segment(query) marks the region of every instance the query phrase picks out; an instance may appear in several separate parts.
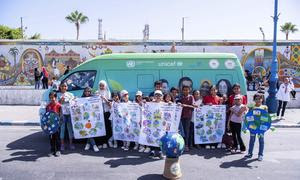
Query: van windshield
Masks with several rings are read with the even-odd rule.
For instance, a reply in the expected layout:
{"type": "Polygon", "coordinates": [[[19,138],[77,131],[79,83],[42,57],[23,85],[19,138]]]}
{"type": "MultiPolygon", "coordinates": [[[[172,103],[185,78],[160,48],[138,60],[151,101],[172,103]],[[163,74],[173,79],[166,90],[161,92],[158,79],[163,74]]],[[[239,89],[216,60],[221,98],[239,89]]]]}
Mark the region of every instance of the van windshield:
{"type": "Polygon", "coordinates": [[[92,88],[94,84],[96,75],[96,71],[79,71],[71,74],[66,78],[62,81],[66,83],[67,83],[68,89],[68,91],[81,90],[82,90],[86,87],[90,87],[92,88]]]}

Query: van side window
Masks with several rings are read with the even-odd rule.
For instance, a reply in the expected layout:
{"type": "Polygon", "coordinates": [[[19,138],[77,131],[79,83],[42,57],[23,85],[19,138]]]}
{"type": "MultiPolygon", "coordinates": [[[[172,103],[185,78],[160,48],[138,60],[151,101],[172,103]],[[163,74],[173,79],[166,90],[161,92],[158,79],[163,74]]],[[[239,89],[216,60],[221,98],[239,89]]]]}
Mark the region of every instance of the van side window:
{"type": "Polygon", "coordinates": [[[83,89],[88,86],[90,87],[93,87],[95,81],[96,75],[96,71],[80,71],[70,74],[65,80],[64,78],[63,82],[66,82],[68,87],[68,91],[80,90],[84,90],[83,89]]]}

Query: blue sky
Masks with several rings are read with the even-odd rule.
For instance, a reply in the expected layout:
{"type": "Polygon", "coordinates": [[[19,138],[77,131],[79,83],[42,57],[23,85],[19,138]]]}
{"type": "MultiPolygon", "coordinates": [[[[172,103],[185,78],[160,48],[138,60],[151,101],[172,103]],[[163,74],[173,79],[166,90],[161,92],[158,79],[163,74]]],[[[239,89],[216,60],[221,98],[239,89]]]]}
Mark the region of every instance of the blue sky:
{"type": "MultiPolygon", "coordinates": [[[[181,39],[181,17],[187,17],[185,25],[185,39],[194,40],[217,39],[263,39],[258,27],[263,27],[267,39],[272,39],[273,35],[273,21],[271,17],[274,13],[274,0],[0,0],[0,24],[12,27],[20,27],[20,17],[23,17],[24,25],[27,26],[26,34],[31,35],[36,32],[41,33],[43,39],[74,39],[76,36],[75,26],[64,19],[66,15],[75,10],[79,10],[89,17],[89,23],[81,25],[80,39],[97,39],[98,18],[103,18],[103,30],[106,31],[108,38],[119,39],[142,39],[142,31],[146,23],[150,24],[150,39],[181,39]]],[[[290,35],[290,39],[295,40],[300,40],[300,15],[299,10],[300,4],[300,0],[279,0],[279,12],[281,13],[278,23],[278,27],[285,22],[291,22],[297,25],[299,31],[290,35]]],[[[284,39],[285,35],[278,30],[278,39],[284,39]]]]}

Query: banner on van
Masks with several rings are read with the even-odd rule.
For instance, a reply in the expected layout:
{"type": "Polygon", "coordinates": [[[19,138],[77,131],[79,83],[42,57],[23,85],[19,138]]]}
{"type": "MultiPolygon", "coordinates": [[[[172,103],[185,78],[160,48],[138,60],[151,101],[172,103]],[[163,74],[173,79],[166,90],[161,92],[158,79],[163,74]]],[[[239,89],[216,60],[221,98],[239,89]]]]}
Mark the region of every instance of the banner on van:
{"type": "Polygon", "coordinates": [[[152,146],[159,147],[160,138],[168,131],[173,132],[177,132],[179,123],[180,122],[181,110],[176,104],[158,103],[146,103],[143,110],[142,117],[141,130],[140,134],[139,141],[140,144],[152,146]]]}
{"type": "Polygon", "coordinates": [[[203,106],[194,110],[194,140],[195,144],[203,144],[214,143],[218,143],[222,142],[222,138],[224,134],[225,130],[226,116],[226,107],[223,105],[214,105],[212,106],[203,106]]]}
{"type": "Polygon", "coordinates": [[[106,134],[104,119],[102,101],[99,97],[89,97],[85,98],[77,98],[71,101],[70,102],[70,111],[74,136],[75,139],[89,138],[94,137],[105,136],[106,134]]]}
{"type": "Polygon", "coordinates": [[[140,133],[141,110],[141,107],[136,103],[114,103],[113,106],[112,116],[113,124],[113,132],[114,140],[120,140],[125,141],[138,142],[140,133]]]}

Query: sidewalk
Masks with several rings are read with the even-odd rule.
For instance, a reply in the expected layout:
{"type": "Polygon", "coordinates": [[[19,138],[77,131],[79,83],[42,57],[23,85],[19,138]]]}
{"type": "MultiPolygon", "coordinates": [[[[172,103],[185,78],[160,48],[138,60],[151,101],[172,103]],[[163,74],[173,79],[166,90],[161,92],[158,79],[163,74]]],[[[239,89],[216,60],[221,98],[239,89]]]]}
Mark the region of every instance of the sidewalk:
{"type": "MultiPolygon", "coordinates": [[[[0,125],[34,125],[39,126],[40,121],[39,116],[39,106],[5,106],[1,105],[0,108],[0,125]]],[[[296,128],[294,127],[300,128],[300,109],[286,109],[285,116],[285,120],[274,120],[272,125],[275,127],[280,128],[296,128]]]]}

